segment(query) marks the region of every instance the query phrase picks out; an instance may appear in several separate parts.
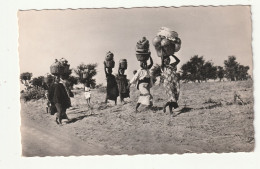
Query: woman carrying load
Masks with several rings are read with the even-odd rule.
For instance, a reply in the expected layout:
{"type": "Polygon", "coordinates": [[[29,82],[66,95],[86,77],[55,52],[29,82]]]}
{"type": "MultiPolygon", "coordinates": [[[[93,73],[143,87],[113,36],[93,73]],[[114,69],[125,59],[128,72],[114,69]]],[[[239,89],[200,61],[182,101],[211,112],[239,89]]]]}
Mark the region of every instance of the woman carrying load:
{"type": "Polygon", "coordinates": [[[116,79],[117,81],[119,92],[120,99],[121,103],[125,104],[124,98],[126,98],[130,97],[129,92],[130,92],[128,86],[128,81],[126,75],[124,74],[125,70],[126,69],[119,68],[118,71],[118,75],[116,79]]]}
{"type": "Polygon", "coordinates": [[[106,67],[106,63],[104,61],[104,70],[106,75],[107,83],[107,93],[105,102],[106,104],[108,100],[112,100],[115,101],[115,106],[117,103],[117,98],[119,95],[118,87],[117,84],[115,76],[112,73],[112,68],[110,67],[106,67]]]}
{"type": "Polygon", "coordinates": [[[55,105],[57,112],[56,116],[56,120],[55,120],[57,124],[62,124],[62,119],[67,119],[69,122],[69,119],[66,113],[66,111],[70,106],[71,108],[71,103],[70,98],[66,89],[64,85],[64,80],[62,79],[58,76],[56,76],[55,79],[55,83],[51,86],[49,91],[48,98],[51,102],[52,103],[55,105]]]}
{"type": "Polygon", "coordinates": [[[152,100],[153,98],[150,92],[150,89],[152,86],[153,85],[149,70],[153,65],[153,61],[150,55],[149,60],[150,58],[150,63],[148,66],[146,61],[140,61],[140,67],[141,67],[136,73],[132,79],[131,78],[130,84],[137,84],[137,88],[140,92],[140,94],[136,107],[136,112],[138,112],[138,108],[141,104],[144,105],[148,106],[148,108],[151,108],[153,104],[152,100]]]}
{"type": "Polygon", "coordinates": [[[162,61],[161,65],[162,73],[161,77],[164,82],[163,86],[164,86],[168,99],[165,105],[164,106],[163,111],[166,112],[166,107],[169,106],[169,110],[172,115],[173,113],[172,109],[174,108],[174,109],[178,108],[178,102],[180,90],[180,86],[178,74],[176,73],[177,67],[177,66],[180,61],[174,54],[174,53],[179,51],[181,47],[181,41],[179,37],[178,38],[178,33],[168,28],[164,27],[162,27],[159,31],[157,35],[153,40],[153,44],[157,52],[158,57],[161,57],[161,61],[162,61]],[[175,59],[175,63],[171,63],[171,61],[170,56],[171,56],[175,59]]]}

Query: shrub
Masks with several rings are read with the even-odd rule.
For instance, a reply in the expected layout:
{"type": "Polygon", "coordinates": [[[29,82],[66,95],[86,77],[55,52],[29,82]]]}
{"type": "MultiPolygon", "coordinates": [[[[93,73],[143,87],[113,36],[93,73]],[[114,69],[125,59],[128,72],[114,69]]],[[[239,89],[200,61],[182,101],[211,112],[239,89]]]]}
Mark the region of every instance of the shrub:
{"type": "Polygon", "coordinates": [[[21,99],[22,99],[26,102],[32,100],[38,100],[45,97],[45,93],[44,89],[40,88],[32,87],[34,88],[31,88],[27,90],[26,90],[22,93],[21,94],[21,99]]]}

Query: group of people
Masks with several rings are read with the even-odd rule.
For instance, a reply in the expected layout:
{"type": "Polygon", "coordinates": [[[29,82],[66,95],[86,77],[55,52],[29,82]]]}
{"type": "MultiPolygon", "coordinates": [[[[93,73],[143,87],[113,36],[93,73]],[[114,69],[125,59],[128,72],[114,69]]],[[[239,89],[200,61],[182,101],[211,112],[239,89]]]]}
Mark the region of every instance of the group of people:
{"type": "MultiPolygon", "coordinates": [[[[153,97],[151,94],[150,90],[153,85],[153,81],[151,76],[150,71],[153,65],[153,60],[151,56],[149,58],[150,63],[148,65],[147,61],[140,61],[140,69],[136,71],[132,79],[128,82],[123,70],[119,68],[118,73],[118,77],[115,77],[112,73],[112,68],[107,68],[104,66],[107,82],[107,93],[105,102],[107,103],[108,100],[113,100],[117,105],[117,97],[120,96],[120,100],[124,103],[124,98],[130,97],[129,95],[130,89],[129,91],[131,85],[136,85],[137,89],[141,92],[135,108],[136,112],[138,112],[138,109],[141,104],[147,106],[147,108],[152,108],[153,104],[153,97]]],[[[175,55],[169,55],[171,56],[166,56],[162,58],[162,62],[161,67],[163,83],[168,100],[163,107],[163,111],[166,112],[166,108],[169,107],[170,114],[173,114],[173,107],[174,109],[178,108],[178,100],[179,96],[180,88],[179,80],[176,72],[177,66],[180,61],[175,55]],[[170,57],[172,57],[176,60],[172,64],[170,57]]]]}
{"type": "MultiPolygon", "coordinates": [[[[104,70],[106,77],[107,83],[105,103],[106,103],[110,100],[114,101],[116,106],[118,95],[120,98],[120,100],[124,105],[125,103],[124,99],[130,97],[130,89],[131,85],[135,85],[140,92],[140,96],[139,97],[135,109],[138,113],[138,109],[141,104],[147,106],[147,108],[153,108],[153,97],[150,91],[153,85],[153,81],[151,76],[150,71],[153,65],[153,60],[150,53],[148,51],[149,57],[143,60],[140,59],[140,68],[134,74],[133,78],[128,83],[127,77],[125,74],[125,68],[119,67],[117,76],[112,75],[113,69],[112,67],[107,67],[104,61],[104,70]],[[148,65],[148,59],[150,63],[148,65]]],[[[171,114],[173,114],[173,109],[178,108],[178,102],[180,90],[180,86],[177,72],[177,66],[180,61],[174,54],[165,54],[168,52],[164,52],[164,54],[161,58],[161,78],[160,82],[162,82],[165,90],[166,95],[168,98],[166,102],[163,107],[163,112],[166,112],[166,108],[168,107],[171,114]],[[175,61],[171,63],[171,59],[172,57],[175,61]]],[[[70,97],[73,97],[73,94],[68,87],[66,83],[65,77],[61,75],[56,75],[54,82],[47,87],[47,96],[49,103],[50,113],[54,115],[57,111],[55,122],[58,124],[62,124],[62,119],[69,119],[65,111],[71,106],[71,102],[70,97]]],[[[84,94],[87,101],[88,106],[90,106],[91,91],[90,90],[90,84],[86,83],[84,86],[84,94]]]]}

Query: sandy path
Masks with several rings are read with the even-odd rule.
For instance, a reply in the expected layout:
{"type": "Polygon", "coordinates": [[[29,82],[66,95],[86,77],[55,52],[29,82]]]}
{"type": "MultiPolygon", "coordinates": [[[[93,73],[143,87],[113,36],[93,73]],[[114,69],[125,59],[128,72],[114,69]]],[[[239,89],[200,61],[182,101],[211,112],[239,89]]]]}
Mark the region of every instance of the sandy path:
{"type": "Polygon", "coordinates": [[[52,129],[42,127],[31,122],[24,124],[21,128],[22,137],[23,149],[22,154],[29,157],[32,156],[72,156],[89,155],[93,155],[102,154],[102,149],[96,145],[95,146],[88,143],[84,142],[76,137],[71,136],[69,133],[62,131],[62,126],[52,129]]]}

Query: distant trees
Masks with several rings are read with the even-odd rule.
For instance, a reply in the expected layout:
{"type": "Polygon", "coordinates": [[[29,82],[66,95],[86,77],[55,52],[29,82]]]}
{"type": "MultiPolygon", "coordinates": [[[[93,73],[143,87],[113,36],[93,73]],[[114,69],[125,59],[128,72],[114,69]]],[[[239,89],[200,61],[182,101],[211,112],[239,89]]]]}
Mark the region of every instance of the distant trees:
{"type": "Polygon", "coordinates": [[[223,67],[219,66],[217,66],[217,77],[219,78],[219,82],[220,81],[224,78],[225,72],[223,67]]]}
{"type": "Polygon", "coordinates": [[[184,82],[188,82],[190,81],[195,82],[199,82],[199,83],[203,81],[207,82],[209,79],[216,80],[217,78],[221,81],[223,78],[227,78],[227,79],[232,81],[239,80],[246,80],[251,77],[248,74],[249,66],[245,66],[241,65],[236,61],[236,57],[234,56],[229,56],[227,60],[224,61],[224,68],[220,66],[215,66],[212,62],[204,60],[203,56],[199,57],[198,55],[194,55],[190,60],[181,66],[181,78],[184,82]]]}
{"type": "Polygon", "coordinates": [[[79,79],[75,76],[70,75],[67,80],[69,84],[70,88],[73,88],[74,85],[78,84],[79,79]]]}
{"type": "Polygon", "coordinates": [[[94,77],[97,73],[96,66],[97,68],[97,64],[96,63],[94,64],[89,64],[85,65],[84,63],[81,63],[74,71],[76,74],[79,80],[79,83],[81,83],[85,85],[88,84],[92,87],[95,88],[96,84],[96,79],[95,81],[94,77]]]}
{"type": "Polygon", "coordinates": [[[27,87],[29,84],[30,79],[31,81],[32,73],[28,72],[25,72],[20,74],[20,79],[21,83],[25,85],[27,87]]]}
{"type": "Polygon", "coordinates": [[[36,77],[31,80],[32,87],[33,86],[37,88],[41,87],[42,88],[43,88],[44,82],[44,76],[38,76],[40,77],[36,77]]]}
{"type": "Polygon", "coordinates": [[[243,80],[247,80],[249,78],[248,71],[249,70],[249,66],[245,66],[241,65],[236,61],[236,57],[234,56],[229,56],[227,60],[224,61],[225,73],[225,77],[230,80],[232,81],[243,80]]]}
{"type": "Polygon", "coordinates": [[[214,66],[212,62],[207,61],[207,63],[204,59],[203,56],[199,57],[198,55],[194,55],[189,61],[181,66],[181,79],[185,81],[186,82],[190,81],[194,82],[199,81],[197,82],[206,81],[210,79],[214,79],[214,81],[217,77],[217,67],[214,66]]]}

